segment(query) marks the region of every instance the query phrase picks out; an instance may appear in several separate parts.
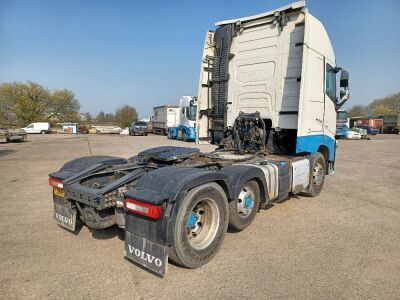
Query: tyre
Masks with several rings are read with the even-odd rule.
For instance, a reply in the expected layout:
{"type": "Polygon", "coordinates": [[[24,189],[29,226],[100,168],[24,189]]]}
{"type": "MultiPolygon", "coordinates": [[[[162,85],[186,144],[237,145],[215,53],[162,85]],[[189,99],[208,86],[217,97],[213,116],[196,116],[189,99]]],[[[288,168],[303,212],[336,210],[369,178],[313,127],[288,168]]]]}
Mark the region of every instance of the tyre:
{"type": "Polygon", "coordinates": [[[168,130],[167,134],[167,138],[170,139],[172,139],[172,135],[170,130],[168,130]]]}
{"type": "Polygon", "coordinates": [[[39,133],[43,134],[47,133],[43,130],[39,133]]]}
{"type": "Polygon", "coordinates": [[[229,202],[229,228],[237,231],[241,231],[250,225],[253,221],[257,213],[259,208],[260,198],[260,189],[258,183],[254,180],[246,182],[239,194],[238,198],[233,201],[229,202]]]}
{"type": "Polygon", "coordinates": [[[311,165],[310,184],[307,191],[301,194],[308,197],[315,197],[319,195],[323,187],[324,182],[325,178],[326,168],[326,163],[323,155],[319,152],[317,152],[311,159],[310,161],[311,165]]]}
{"type": "Polygon", "coordinates": [[[185,132],[183,132],[182,135],[182,140],[186,142],[188,141],[187,136],[185,132]]]}
{"type": "Polygon", "coordinates": [[[169,248],[169,258],[176,263],[188,268],[197,268],[209,262],[216,254],[222,244],[228,225],[228,207],[226,194],[222,188],[216,183],[208,183],[191,190],[185,198],[180,207],[177,213],[174,230],[174,245],[169,248]]]}

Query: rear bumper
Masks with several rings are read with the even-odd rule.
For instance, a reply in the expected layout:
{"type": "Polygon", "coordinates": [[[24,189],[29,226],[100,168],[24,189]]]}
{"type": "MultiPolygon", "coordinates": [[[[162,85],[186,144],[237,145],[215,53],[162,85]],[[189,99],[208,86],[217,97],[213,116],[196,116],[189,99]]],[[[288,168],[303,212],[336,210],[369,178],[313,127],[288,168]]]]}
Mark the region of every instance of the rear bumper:
{"type": "Polygon", "coordinates": [[[146,129],[131,129],[131,133],[134,134],[147,134],[148,132],[148,130],[146,129]]]}

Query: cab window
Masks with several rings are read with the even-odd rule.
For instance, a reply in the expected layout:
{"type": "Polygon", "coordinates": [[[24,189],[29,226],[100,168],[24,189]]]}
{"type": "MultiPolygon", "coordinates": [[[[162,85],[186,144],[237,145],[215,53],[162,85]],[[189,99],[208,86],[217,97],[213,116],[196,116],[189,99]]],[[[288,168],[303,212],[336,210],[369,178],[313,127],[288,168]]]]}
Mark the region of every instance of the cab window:
{"type": "Polygon", "coordinates": [[[28,128],[33,128],[34,126],[34,124],[31,124],[26,127],[28,128]]]}
{"type": "Polygon", "coordinates": [[[326,84],[326,93],[333,102],[336,102],[336,73],[334,72],[334,68],[329,64],[327,62],[326,67],[326,80],[325,78],[326,84]]]}
{"type": "Polygon", "coordinates": [[[188,112],[189,117],[189,120],[195,121],[196,119],[197,107],[198,106],[194,105],[194,101],[192,99],[190,102],[189,113],[188,112]]]}

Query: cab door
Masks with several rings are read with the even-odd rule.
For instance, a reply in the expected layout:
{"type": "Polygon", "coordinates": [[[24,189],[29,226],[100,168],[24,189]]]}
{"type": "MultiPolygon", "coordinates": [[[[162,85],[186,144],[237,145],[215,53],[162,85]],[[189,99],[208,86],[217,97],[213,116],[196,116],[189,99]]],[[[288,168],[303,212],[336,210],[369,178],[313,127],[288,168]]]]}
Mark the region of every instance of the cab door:
{"type": "Polygon", "coordinates": [[[327,61],[325,61],[325,86],[324,117],[323,124],[324,130],[324,134],[334,138],[336,129],[336,110],[335,106],[336,100],[336,72],[334,67],[327,61]]]}
{"type": "Polygon", "coordinates": [[[36,124],[30,124],[26,127],[25,131],[28,133],[33,133],[34,131],[34,125],[36,124]]]}

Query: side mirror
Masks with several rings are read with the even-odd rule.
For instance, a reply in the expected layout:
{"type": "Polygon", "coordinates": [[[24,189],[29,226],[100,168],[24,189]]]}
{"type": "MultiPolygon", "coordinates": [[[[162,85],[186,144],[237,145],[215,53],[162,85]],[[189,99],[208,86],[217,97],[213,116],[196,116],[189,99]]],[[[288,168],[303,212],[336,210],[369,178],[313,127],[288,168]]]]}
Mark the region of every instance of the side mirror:
{"type": "Polygon", "coordinates": [[[343,69],[341,70],[340,83],[340,87],[343,88],[348,88],[349,86],[349,75],[348,71],[347,71],[343,69]]]}
{"type": "Polygon", "coordinates": [[[348,100],[350,97],[350,93],[348,89],[344,90],[341,90],[340,93],[340,99],[343,100],[348,100]]]}
{"type": "Polygon", "coordinates": [[[337,110],[343,106],[346,101],[350,98],[349,83],[349,72],[345,70],[342,68],[336,68],[338,69],[336,70],[341,72],[340,77],[340,85],[339,83],[340,89],[340,94],[339,92],[340,99],[340,103],[338,100],[336,103],[336,110],[337,110]]]}

